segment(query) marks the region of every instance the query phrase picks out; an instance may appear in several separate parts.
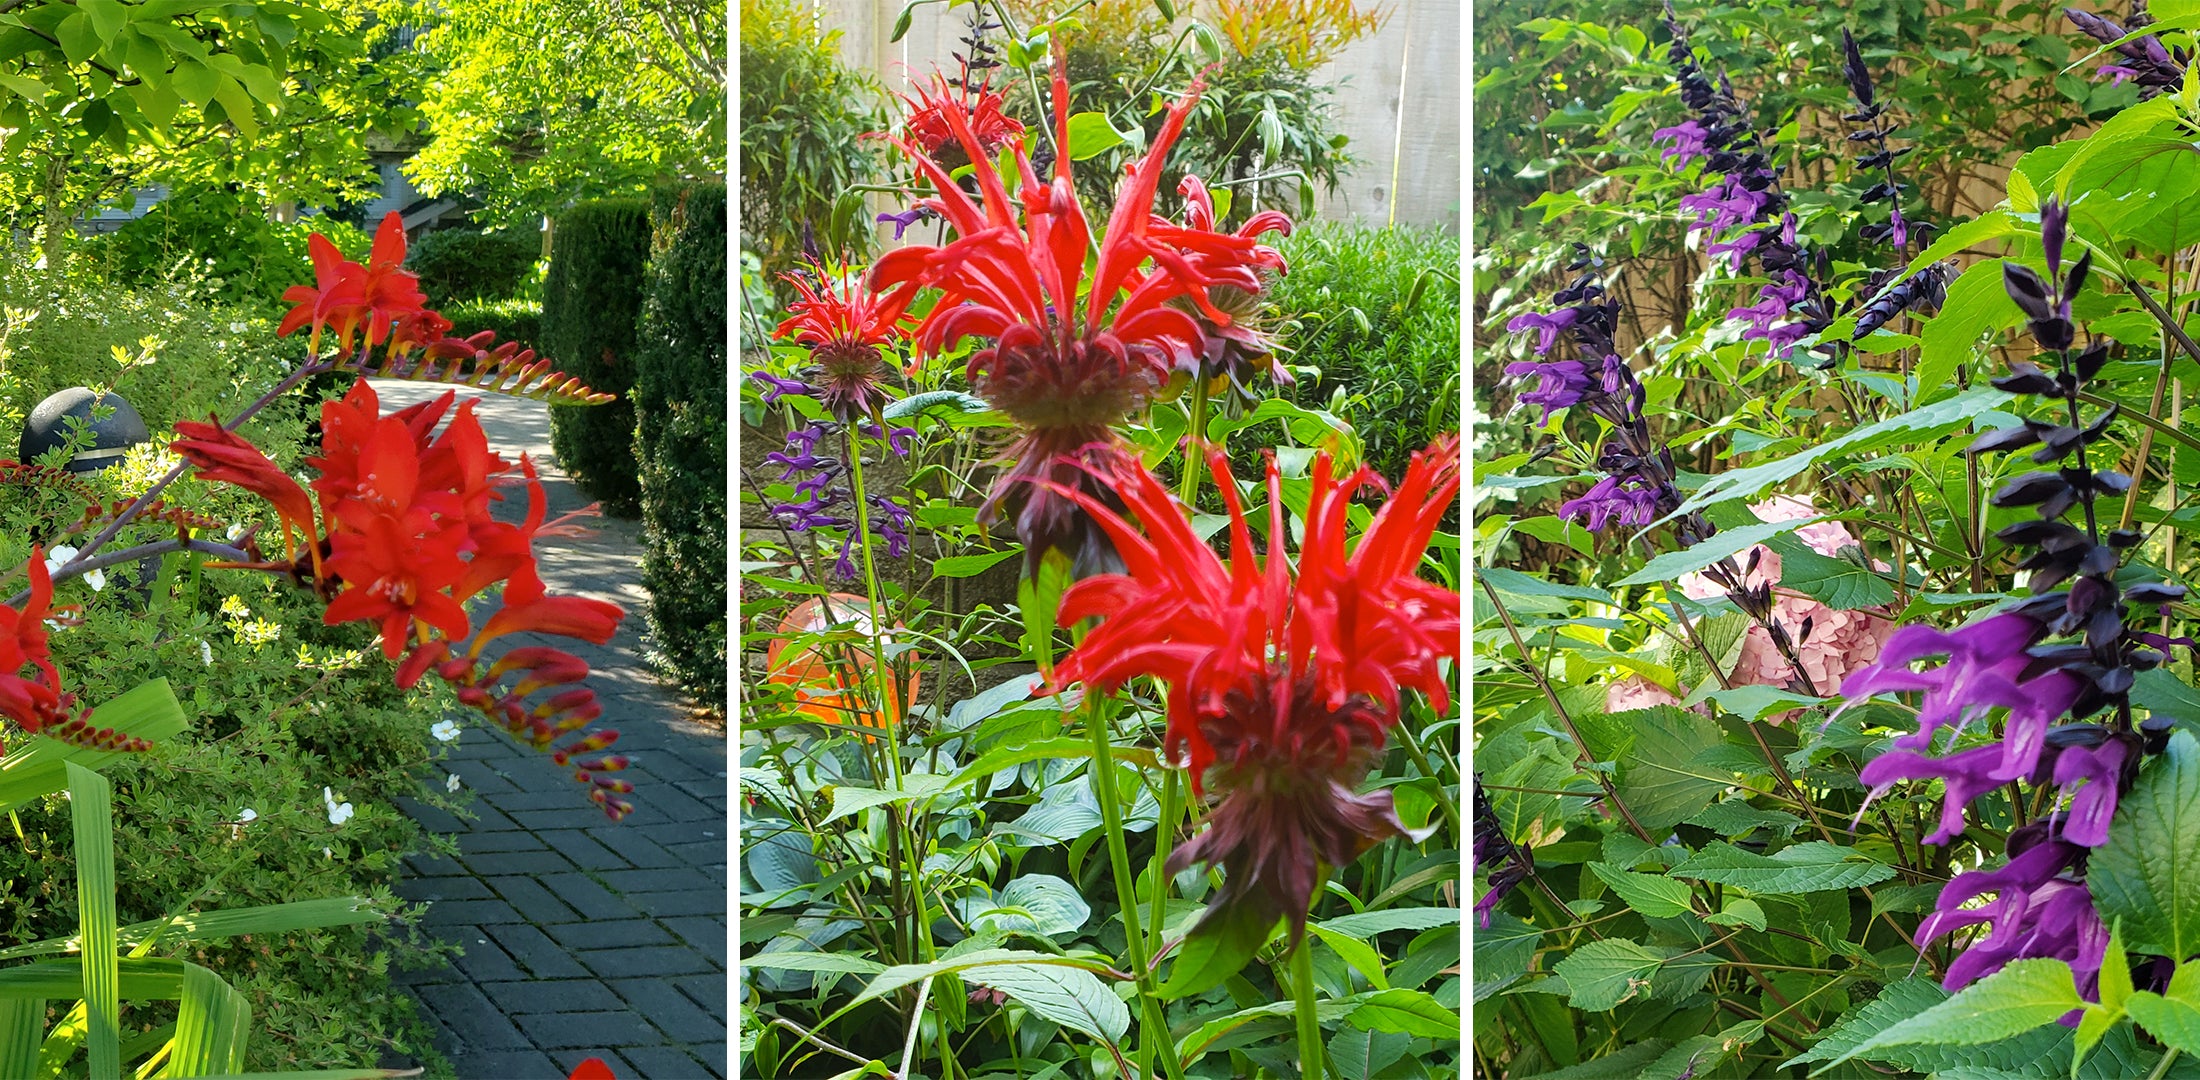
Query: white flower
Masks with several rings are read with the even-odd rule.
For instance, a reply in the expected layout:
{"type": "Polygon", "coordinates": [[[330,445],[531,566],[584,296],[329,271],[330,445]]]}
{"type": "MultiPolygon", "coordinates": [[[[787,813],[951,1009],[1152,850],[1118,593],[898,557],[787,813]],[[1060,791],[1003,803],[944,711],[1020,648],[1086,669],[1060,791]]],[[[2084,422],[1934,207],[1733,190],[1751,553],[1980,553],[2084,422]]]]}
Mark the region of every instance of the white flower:
{"type": "Polygon", "coordinates": [[[234,543],[244,535],[248,528],[246,524],[240,522],[229,527],[226,533],[226,537],[229,542],[234,543]]]}
{"type": "Polygon", "coordinates": [[[77,547],[66,545],[59,545],[48,550],[45,562],[45,567],[49,575],[55,573],[64,565],[76,558],[78,551],[77,547]]]}
{"type": "Polygon", "coordinates": [[[249,328],[246,323],[239,321],[234,321],[229,324],[229,332],[234,333],[242,333],[249,328]]]}
{"type": "Polygon", "coordinates": [[[340,804],[336,801],[330,788],[325,785],[324,790],[324,800],[327,806],[329,819],[333,825],[341,826],[353,816],[354,812],[353,805],[348,801],[340,804]]]}
{"type": "Polygon", "coordinates": [[[209,643],[203,639],[199,641],[201,648],[202,663],[206,666],[211,667],[213,662],[213,651],[209,643]]]}
{"type": "Polygon", "coordinates": [[[431,733],[438,741],[449,742],[458,738],[460,733],[459,726],[452,720],[446,719],[431,727],[431,733]]]}
{"type": "Polygon", "coordinates": [[[82,579],[95,593],[103,590],[106,580],[103,569],[94,569],[82,575],[82,579]]]}
{"type": "Polygon", "coordinates": [[[333,854],[332,849],[328,847],[324,847],[322,850],[325,858],[333,858],[333,854]]]}
{"type": "Polygon", "coordinates": [[[454,773],[448,775],[446,785],[447,791],[454,793],[460,789],[462,781],[459,775],[454,773]]]}
{"type": "Polygon", "coordinates": [[[249,807],[242,810],[239,815],[237,821],[240,824],[247,824],[257,819],[258,816],[257,811],[249,807]]]}

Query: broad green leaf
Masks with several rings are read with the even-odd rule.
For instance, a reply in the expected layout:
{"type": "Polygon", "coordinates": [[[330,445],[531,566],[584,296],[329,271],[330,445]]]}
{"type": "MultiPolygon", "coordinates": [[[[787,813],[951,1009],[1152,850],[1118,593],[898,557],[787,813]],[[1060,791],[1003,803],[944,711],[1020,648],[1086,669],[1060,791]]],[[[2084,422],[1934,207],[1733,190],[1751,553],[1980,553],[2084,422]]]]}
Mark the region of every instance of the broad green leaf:
{"type": "MultiPolygon", "coordinates": [[[[66,784],[65,761],[96,769],[124,752],[88,750],[41,736],[13,745],[0,760],[0,813],[63,789],[66,784]]],[[[154,742],[162,742],[183,731],[188,723],[166,679],[157,679],[142,684],[96,708],[88,722],[154,742]]]]}
{"type": "Polygon", "coordinates": [[[965,578],[974,576],[1000,563],[1024,553],[1020,546],[1001,551],[944,557],[931,564],[934,578],[965,578]]]}
{"type": "Polygon", "coordinates": [[[852,953],[832,952],[780,952],[776,953],[763,953],[739,959],[740,966],[758,968],[774,968],[800,971],[876,975],[886,971],[886,965],[852,953]]]}
{"type": "Polygon", "coordinates": [[[2200,953],[2200,741],[2187,731],[2174,733],[2164,754],[2145,765],[2132,789],[2119,800],[2106,845],[2096,849],[2089,863],[2088,881],[2103,920],[2119,925],[2127,948],[2182,961],[2200,953]]]}
{"type": "Polygon", "coordinates": [[[1757,523],[1720,531],[1717,535],[1689,547],[1663,553],[1650,560],[1643,568],[1616,583],[1619,587],[1670,582],[1685,574],[1699,571],[1723,558],[1735,556],[1774,537],[1822,520],[1822,515],[1795,520],[1757,523]]]}
{"type": "Polygon", "coordinates": [[[1455,1038],[1460,1030],[1460,1017],[1424,991],[1401,989],[1378,990],[1345,1015],[1347,1020],[1353,1026],[1420,1037],[1444,1039],[1455,1038]]]}
{"type": "Polygon", "coordinates": [[[1665,877],[1617,869],[1603,862],[1592,862],[1587,865],[1600,878],[1634,911],[1651,918],[1670,918],[1678,916],[1692,909],[1692,892],[1686,883],[1665,877]]]}
{"type": "Polygon", "coordinates": [[[1526,974],[1542,935],[1541,927],[1499,911],[1492,915],[1490,926],[1473,928],[1473,1001],[1479,1002],[1516,982],[1526,974]]]}
{"type": "Polygon", "coordinates": [[[821,825],[869,808],[928,797],[950,788],[949,777],[944,774],[917,773],[904,775],[902,788],[898,790],[866,788],[847,785],[831,786],[833,808],[821,825]]]}
{"type": "Polygon", "coordinates": [[[1745,897],[1730,897],[1725,900],[1719,912],[1704,916],[1704,920],[1709,923],[1728,926],[1745,925],[1756,931],[1764,931],[1768,925],[1767,916],[1762,907],[1753,900],[1745,897]]]}
{"type": "Polygon", "coordinates": [[[974,931],[999,933],[1024,932],[1048,936],[1072,933],[1084,927],[1091,917],[1091,909],[1074,886],[1059,877],[1045,874],[1028,874],[1011,881],[991,898],[970,895],[956,901],[964,920],[974,931]]]}
{"type": "Polygon", "coordinates": [[[1672,1044],[1663,1038],[1653,1037],[1623,1046],[1609,1054],[1569,1067],[1538,1074],[1524,1080],[1638,1080],[1644,1069],[1657,1061],[1671,1048],[1672,1044]]]}
{"type": "Polygon", "coordinates": [[[1240,971],[1271,938],[1283,920],[1267,924],[1249,914],[1250,905],[1239,905],[1236,909],[1210,910],[1185,938],[1177,950],[1169,978],[1154,993],[1163,1000],[1173,1000],[1212,989],[1240,971]]]}
{"type": "Polygon", "coordinates": [[[1348,964],[1367,978],[1371,986],[1377,989],[1388,989],[1389,985],[1384,973],[1384,966],[1381,955],[1374,947],[1359,939],[1326,929],[1317,924],[1310,924],[1307,929],[1348,964]]]}
{"type": "Polygon", "coordinates": [[[1035,965],[1050,969],[1061,968],[1104,972],[1110,970],[1103,961],[1084,957],[1002,949],[984,949],[927,964],[907,964],[890,967],[878,974],[850,1004],[851,1008],[927,978],[945,974],[960,974],[972,968],[1013,964],[1035,965]]]}
{"type": "Polygon", "coordinates": [[[2003,283],[2003,259],[1987,259],[1971,265],[1947,287],[1946,298],[1938,314],[1926,322],[1921,334],[1921,346],[1917,370],[1919,396],[1927,395],[1947,383],[1960,365],[1971,360],[1978,341],[1985,334],[2017,325],[2024,316],[2007,294],[2003,283]]]}
{"type": "Polygon", "coordinates": [[[1330,1062],[1334,1069],[1333,1075],[1343,1080],[1373,1080],[1392,1064],[1403,1057],[1412,1044],[1412,1037],[1382,1030],[1364,1029],[1347,1025],[1329,1037],[1327,1045],[1330,1062]]]}
{"type": "Polygon", "coordinates": [[[1687,819],[1687,823],[1706,828],[1730,838],[1742,835],[1760,828],[1771,829],[1785,836],[1803,823],[1800,817],[1789,812],[1761,809],[1739,799],[1717,802],[1687,819]]]}
{"type": "Polygon", "coordinates": [[[1621,800],[1643,828],[1659,835],[1702,810],[1727,789],[1731,779],[1704,756],[1724,740],[1715,722],[1690,711],[1667,706],[1607,716],[1630,729],[1635,737],[1620,758],[1616,787],[1621,800]]]}
{"type": "Polygon", "coordinates": [[[1852,610],[1883,607],[1893,602],[1895,595],[1893,581],[1872,569],[1841,558],[1822,555],[1790,537],[1783,537],[1768,546],[1781,555],[1780,587],[1801,593],[1837,610],[1852,610]]]}
{"type": "Polygon", "coordinates": [[[1609,605],[1614,603],[1613,597],[1603,589],[1550,582],[1518,571],[1500,567],[1478,567],[1473,570],[1477,577],[1486,581],[1498,592],[1512,598],[1541,598],[1572,599],[1609,605]]]}
{"type": "Polygon", "coordinates": [[[1398,930],[1423,930],[1460,923],[1462,909],[1455,907],[1433,907],[1429,908],[1393,908],[1341,916],[1318,923],[1324,929],[1350,937],[1364,939],[1385,931],[1398,930]]]}
{"type": "Polygon", "coordinates": [[[1002,991],[1022,1004],[1034,1014],[1112,1044],[1121,1040],[1129,1028],[1130,1017],[1127,1005],[1091,972],[1074,968],[1043,969],[1021,964],[978,966],[960,971],[962,981],[1002,991]]]}
{"type": "Polygon", "coordinates": [[[1759,894],[1791,894],[1850,889],[1884,880],[1894,875],[1894,869],[1848,848],[1822,841],[1811,841],[1784,848],[1770,856],[1758,855],[1722,841],[1715,841],[1670,871],[1670,875],[1744,888],[1759,894]]]}
{"type": "Polygon", "coordinates": [[[2164,1044],[2188,1054],[2200,1054],[2200,964],[2184,963],[2177,968],[2163,994],[2140,991],[2130,993],[2124,1003],[2125,1009],[2136,1023],[2164,1044]]]}
{"type": "MultiPolygon", "coordinates": [[[[1060,737],[1025,744],[1002,746],[983,755],[956,773],[940,790],[954,790],[987,778],[998,772],[1030,761],[1071,760],[1091,757],[1092,740],[1081,737],[1060,737]]],[[[1143,768],[1159,768],[1159,762],[1151,748],[1112,746],[1111,755],[1117,762],[1124,762],[1143,768]]]]}
{"type": "Polygon", "coordinates": [[[119,980],[111,784],[101,775],[70,760],[66,765],[77,869],[79,931],[83,942],[83,997],[88,1017],[86,1044],[90,1075],[96,1078],[119,1076],[121,1068],[119,1048],[119,980]]]}
{"type": "Polygon", "coordinates": [[[2050,1024],[2068,1012],[2085,1004],[2077,993],[2070,967],[2062,961],[2049,959],[2020,959],[1925,1011],[1898,1022],[1827,1062],[1815,1073],[1880,1047],[1916,1043],[1967,1045],[1995,1042],[2050,1024]]]}
{"type": "Polygon", "coordinates": [[[1122,134],[1113,127],[1103,112],[1084,112],[1071,115],[1068,125],[1070,157],[1074,160],[1086,160],[1126,142],[1122,134]]]}
{"type": "Polygon", "coordinates": [[[2008,394],[1990,387],[1978,387],[1863,427],[1797,453],[1786,454],[1757,465],[1716,474],[1667,518],[1728,501],[1756,498],[1772,486],[1800,474],[1826,460],[1870,454],[1893,445],[1914,443],[1966,427],[1978,416],[2009,404],[2008,394]]]}
{"type": "Polygon", "coordinates": [[[1583,945],[1555,965],[1555,972],[1565,979],[1569,992],[1569,1003],[1575,1008],[1592,1012],[1606,1011],[1635,996],[1649,991],[1651,980],[1673,951],[1652,949],[1626,939],[1606,938],[1583,945]]]}
{"type": "MultiPolygon", "coordinates": [[[[1264,1022],[1280,1020],[1279,1033],[1291,1030],[1289,1019],[1295,1011],[1294,1002],[1282,1001],[1253,1006],[1206,1021],[1178,1042],[1178,1052],[1181,1062],[1188,1064],[1207,1053],[1243,1044],[1253,1040],[1248,1036],[1267,1026],[1264,1022]]],[[[1334,1024],[1362,1000],[1362,994],[1346,998],[1318,1000],[1316,1007],[1317,1017],[1326,1025],[1334,1024]]]]}

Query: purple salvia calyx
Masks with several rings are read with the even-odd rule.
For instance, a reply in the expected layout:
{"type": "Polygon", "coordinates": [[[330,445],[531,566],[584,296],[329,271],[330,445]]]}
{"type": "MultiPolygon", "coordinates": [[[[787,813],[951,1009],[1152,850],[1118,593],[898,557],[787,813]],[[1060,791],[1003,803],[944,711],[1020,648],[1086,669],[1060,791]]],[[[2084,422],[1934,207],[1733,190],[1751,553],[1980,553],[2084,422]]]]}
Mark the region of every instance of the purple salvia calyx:
{"type": "Polygon", "coordinates": [[[2113,45],[2120,60],[2102,66],[2096,74],[2111,76],[2118,83],[2129,80],[2138,84],[2140,97],[2146,99],[2181,86],[2192,57],[2187,50],[2170,51],[2152,34],[2116,45],[2126,34],[2125,27],[2104,17],[2074,8],[2065,8],[2064,13],[2077,28],[2103,45],[2113,45]]]}

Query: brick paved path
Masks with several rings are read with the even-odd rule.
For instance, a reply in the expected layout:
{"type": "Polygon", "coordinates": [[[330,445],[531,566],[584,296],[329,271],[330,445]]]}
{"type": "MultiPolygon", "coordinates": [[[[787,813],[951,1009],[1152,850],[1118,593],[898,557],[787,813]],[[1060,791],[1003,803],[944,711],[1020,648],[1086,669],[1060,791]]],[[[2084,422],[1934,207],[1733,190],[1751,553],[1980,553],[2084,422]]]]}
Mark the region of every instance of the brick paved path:
{"type": "MultiPolygon", "coordinates": [[[[463,734],[448,766],[476,796],[472,823],[407,801],[406,810],[433,832],[457,835],[459,859],[409,859],[399,895],[428,903],[429,929],[464,948],[453,969],[407,975],[461,1080],[560,1079],[583,1057],[601,1056],[622,1080],[688,1080],[726,1075],[727,765],[724,734],[691,721],[678,695],[657,681],[639,654],[646,629],[638,523],[604,518],[589,522],[600,534],[588,539],[550,537],[537,542],[542,576],[550,590],[616,600],[630,613],[613,641],[602,648],[567,639],[540,639],[586,659],[606,711],[599,723],[622,732],[617,749],[634,757],[635,811],[612,824],[563,768],[479,721],[460,718],[463,734]]],[[[476,394],[491,447],[511,460],[525,450],[543,474],[552,518],[588,501],[551,460],[544,404],[476,394]]],[[[440,389],[376,380],[387,410],[425,399],[440,389]]],[[[515,495],[499,510],[517,515],[525,504],[515,495]]]]}

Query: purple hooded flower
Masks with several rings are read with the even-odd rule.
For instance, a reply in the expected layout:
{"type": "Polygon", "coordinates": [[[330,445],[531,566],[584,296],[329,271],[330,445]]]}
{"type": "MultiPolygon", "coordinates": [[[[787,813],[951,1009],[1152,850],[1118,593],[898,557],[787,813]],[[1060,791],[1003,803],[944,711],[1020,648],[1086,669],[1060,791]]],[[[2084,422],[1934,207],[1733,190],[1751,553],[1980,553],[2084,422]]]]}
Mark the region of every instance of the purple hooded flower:
{"type": "Polygon", "coordinates": [[[902,240],[907,229],[931,217],[933,212],[922,206],[898,213],[879,213],[875,219],[878,224],[894,224],[894,238],[897,242],[902,240]]]}
{"type": "Polygon", "coordinates": [[[2049,839],[2016,854],[1999,870],[1961,873],[1942,892],[1933,915],[1920,927],[1919,944],[1967,927],[1990,923],[1991,929],[1952,962],[1942,985],[1951,992],[1996,972],[2014,959],[2057,958],[2071,965],[2082,995],[2094,997],[2109,935],[2096,913],[2086,884],[2059,876],[2082,858],[2085,849],[2067,841],[2049,839]],[[1963,905],[1991,891],[1996,898],[1979,909],[1965,909],[1963,905]]]}
{"type": "Polygon", "coordinates": [[[1552,413],[1576,404],[1591,383],[1583,364],[1577,361],[1519,361],[1507,365],[1505,372],[1508,377],[1524,379],[1532,376],[1540,379],[1536,389],[1519,394],[1517,400],[1522,403],[1542,406],[1542,423],[1547,423],[1552,413]]]}
{"type": "Polygon", "coordinates": [[[1694,160],[1709,156],[1711,149],[1707,142],[1709,132],[1693,118],[1676,126],[1658,129],[1653,134],[1653,146],[1670,140],[1673,144],[1662,151],[1661,157],[1674,161],[1675,167],[1685,169],[1694,160]]]}
{"type": "Polygon", "coordinates": [[[1937,759],[1906,750],[1892,750],[1880,755],[1860,769],[1858,780],[1871,788],[1874,799],[1899,781],[1937,779],[1944,781],[1945,797],[1938,830],[1922,840],[1925,844],[1946,845],[1965,829],[1965,812],[1971,800],[2006,783],[1995,776],[2004,755],[2000,745],[1986,745],[1937,759]]]}
{"type": "Polygon", "coordinates": [[[762,398],[766,404],[776,403],[780,397],[789,394],[813,396],[818,392],[816,388],[801,380],[781,378],[762,371],[753,371],[749,373],[750,379],[765,387],[762,398]]]}
{"type": "Polygon", "coordinates": [[[1601,531],[1614,517],[1623,524],[1641,526],[1651,524],[1657,517],[1658,491],[1637,486],[1629,475],[1612,475],[1600,480],[1581,496],[1561,505],[1558,516],[1564,520],[1585,519],[1586,526],[1591,532],[1601,531]]]}
{"type": "Polygon", "coordinates": [[[2132,746],[2127,739],[2110,737],[2091,747],[2073,746],[2063,748],[2055,759],[2051,781],[2065,790],[2082,780],[2084,784],[2072,798],[2062,836],[2070,842],[2090,849],[2105,844],[2116,804],[2121,775],[2132,756],[2132,746]]]}
{"type": "Polygon", "coordinates": [[[1519,334],[1532,329],[1538,331],[1538,341],[1533,350],[1539,355],[1548,354],[1556,343],[1559,335],[1574,326],[1582,314],[1577,308],[1563,308],[1548,315],[1530,312],[1517,316],[1507,323],[1507,331],[1519,334]]]}

